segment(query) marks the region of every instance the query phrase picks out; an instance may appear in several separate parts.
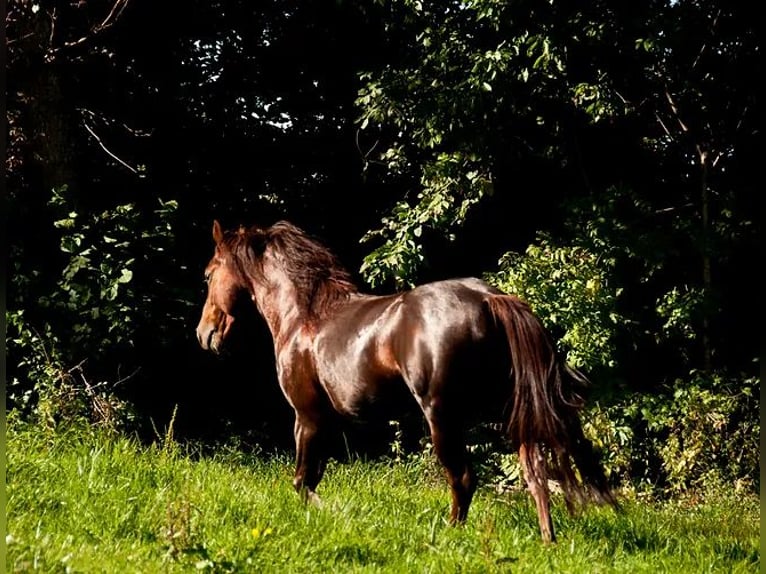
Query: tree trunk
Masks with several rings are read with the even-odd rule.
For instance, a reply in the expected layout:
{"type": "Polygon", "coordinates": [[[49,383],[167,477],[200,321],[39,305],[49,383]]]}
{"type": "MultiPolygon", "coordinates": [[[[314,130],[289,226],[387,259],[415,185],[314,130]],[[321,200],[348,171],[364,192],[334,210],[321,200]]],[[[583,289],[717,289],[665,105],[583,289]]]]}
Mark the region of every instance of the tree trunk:
{"type": "Polygon", "coordinates": [[[703,346],[703,369],[709,373],[712,369],[712,353],[710,340],[709,311],[710,307],[709,300],[712,289],[711,258],[710,251],[710,193],[708,185],[709,153],[701,150],[699,154],[701,166],[701,188],[702,232],[702,271],[704,303],[703,308],[702,340],[703,346]]]}

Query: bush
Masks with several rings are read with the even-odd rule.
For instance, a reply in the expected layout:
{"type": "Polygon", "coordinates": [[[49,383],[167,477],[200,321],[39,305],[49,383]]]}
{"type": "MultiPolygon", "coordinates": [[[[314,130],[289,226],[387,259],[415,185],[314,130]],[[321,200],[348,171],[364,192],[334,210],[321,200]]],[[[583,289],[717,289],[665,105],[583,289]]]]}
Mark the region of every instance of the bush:
{"type": "Polygon", "coordinates": [[[625,481],[632,480],[675,493],[698,488],[704,489],[722,482],[732,484],[738,489],[759,490],[760,432],[759,405],[760,382],[759,378],[739,378],[694,372],[689,379],[679,379],[655,395],[633,395],[607,407],[597,402],[584,411],[583,420],[586,434],[603,453],[608,473],[625,481]]]}
{"type": "Polygon", "coordinates": [[[91,382],[86,375],[84,361],[71,367],[66,366],[60,355],[60,346],[48,325],[42,335],[25,322],[23,310],[6,314],[8,325],[8,355],[23,357],[18,366],[32,385],[14,378],[10,381],[8,396],[10,405],[16,417],[28,419],[44,430],[54,431],[63,425],[91,424],[113,431],[127,430],[135,421],[136,417],[131,406],[113,392],[118,383],[91,382]]]}
{"type": "Polygon", "coordinates": [[[527,301],[532,309],[557,339],[569,362],[581,368],[589,369],[614,366],[614,333],[621,319],[616,310],[616,300],[621,290],[614,286],[611,277],[611,262],[581,246],[557,246],[548,236],[540,235],[537,243],[529,246],[524,255],[511,252],[503,256],[497,273],[485,275],[489,282],[506,292],[514,294],[527,301]]]}
{"type": "Polygon", "coordinates": [[[128,404],[117,396],[116,387],[127,378],[119,374],[121,369],[136,370],[135,345],[137,331],[142,326],[157,336],[156,345],[163,343],[161,331],[179,317],[177,300],[155,269],[167,267],[169,248],[174,240],[173,225],[177,202],[160,200],[153,209],[143,209],[131,202],[113,205],[91,213],[78,213],[76,198],[63,186],[52,191],[49,206],[56,217],[51,230],[57,238],[63,265],[59,275],[54,262],[51,276],[41,280],[34,269],[27,268],[23,257],[16,257],[6,316],[8,327],[6,338],[10,385],[9,391],[10,407],[20,409],[20,416],[33,418],[48,427],[56,427],[60,422],[80,419],[111,428],[122,428],[136,419],[128,404]],[[167,319],[160,326],[146,325],[154,310],[161,306],[167,319]],[[118,381],[114,383],[103,381],[113,377],[115,369],[118,381]],[[170,310],[169,299],[177,306],[170,310]]]}
{"type": "Polygon", "coordinates": [[[740,485],[756,486],[759,479],[760,424],[759,413],[760,379],[754,378],[739,379],[695,373],[690,381],[677,380],[669,390],[669,398],[653,397],[647,401],[642,413],[650,433],[656,437],[655,441],[669,488],[679,490],[704,484],[718,479],[740,485]]]}

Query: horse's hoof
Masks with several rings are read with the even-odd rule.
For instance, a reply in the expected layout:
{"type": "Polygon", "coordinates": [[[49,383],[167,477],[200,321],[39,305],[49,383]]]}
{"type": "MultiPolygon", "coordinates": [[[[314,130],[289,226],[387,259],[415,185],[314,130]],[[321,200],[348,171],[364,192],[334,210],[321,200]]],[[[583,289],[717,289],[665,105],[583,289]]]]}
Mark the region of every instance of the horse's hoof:
{"type": "Polygon", "coordinates": [[[314,505],[315,507],[319,508],[323,508],[324,505],[320,497],[314,492],[308,492],[307,495],[307,501],[314,505]]]}

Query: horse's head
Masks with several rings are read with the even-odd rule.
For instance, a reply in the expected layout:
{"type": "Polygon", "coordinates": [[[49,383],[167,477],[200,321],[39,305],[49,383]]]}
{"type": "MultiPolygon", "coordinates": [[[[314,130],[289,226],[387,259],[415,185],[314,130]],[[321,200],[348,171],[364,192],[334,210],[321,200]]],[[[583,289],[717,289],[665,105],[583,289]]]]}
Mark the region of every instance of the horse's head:
{"type": "Polygon", "coordinates": [[[242,302],[249,297],[248,284],[237,264],[234,253],[224,240],[224,234],[218,221],[214,221],[213,230],[213,238],[215,242],[215,251],[205,270],[205,280],[207,284],[207,296],[196,332],[198,340],[203,349],[216,353],[220,352],[235,320],[241,311],[242,302]]]}
{"type": "Polygon", "coordinates": [[[265,230],[255,226],[224,233],[216,220],[213,226],[215,252],[204,272],[209,291],[197,329],[197,338],[203,348],[217,353],[221,351],[235,321],[255,311],[263,317],[275,338],[281,328],[293,328],[302,322],[313,321],[332,308],[336,302],[346,300],[349,294],[357,291],[348,273],[340,266],[335,256],[325,247],[288,222],[278,222],[265,230]]]}

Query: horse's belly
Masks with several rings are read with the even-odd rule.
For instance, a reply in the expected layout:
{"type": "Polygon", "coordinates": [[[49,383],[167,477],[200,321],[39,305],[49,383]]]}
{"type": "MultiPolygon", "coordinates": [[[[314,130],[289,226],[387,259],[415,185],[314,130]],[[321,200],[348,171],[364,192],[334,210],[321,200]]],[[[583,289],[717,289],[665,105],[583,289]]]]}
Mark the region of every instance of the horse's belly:
{"type": "Polygon", "coordinates": [[[339,368],[326,373],[318,372],[319,380],[335,410],[345,416],[366,420],[393,418],[410,410],[417,405],[403,379],[399,375],[374,373],[369,365],[345,371],[339,368]]]}

